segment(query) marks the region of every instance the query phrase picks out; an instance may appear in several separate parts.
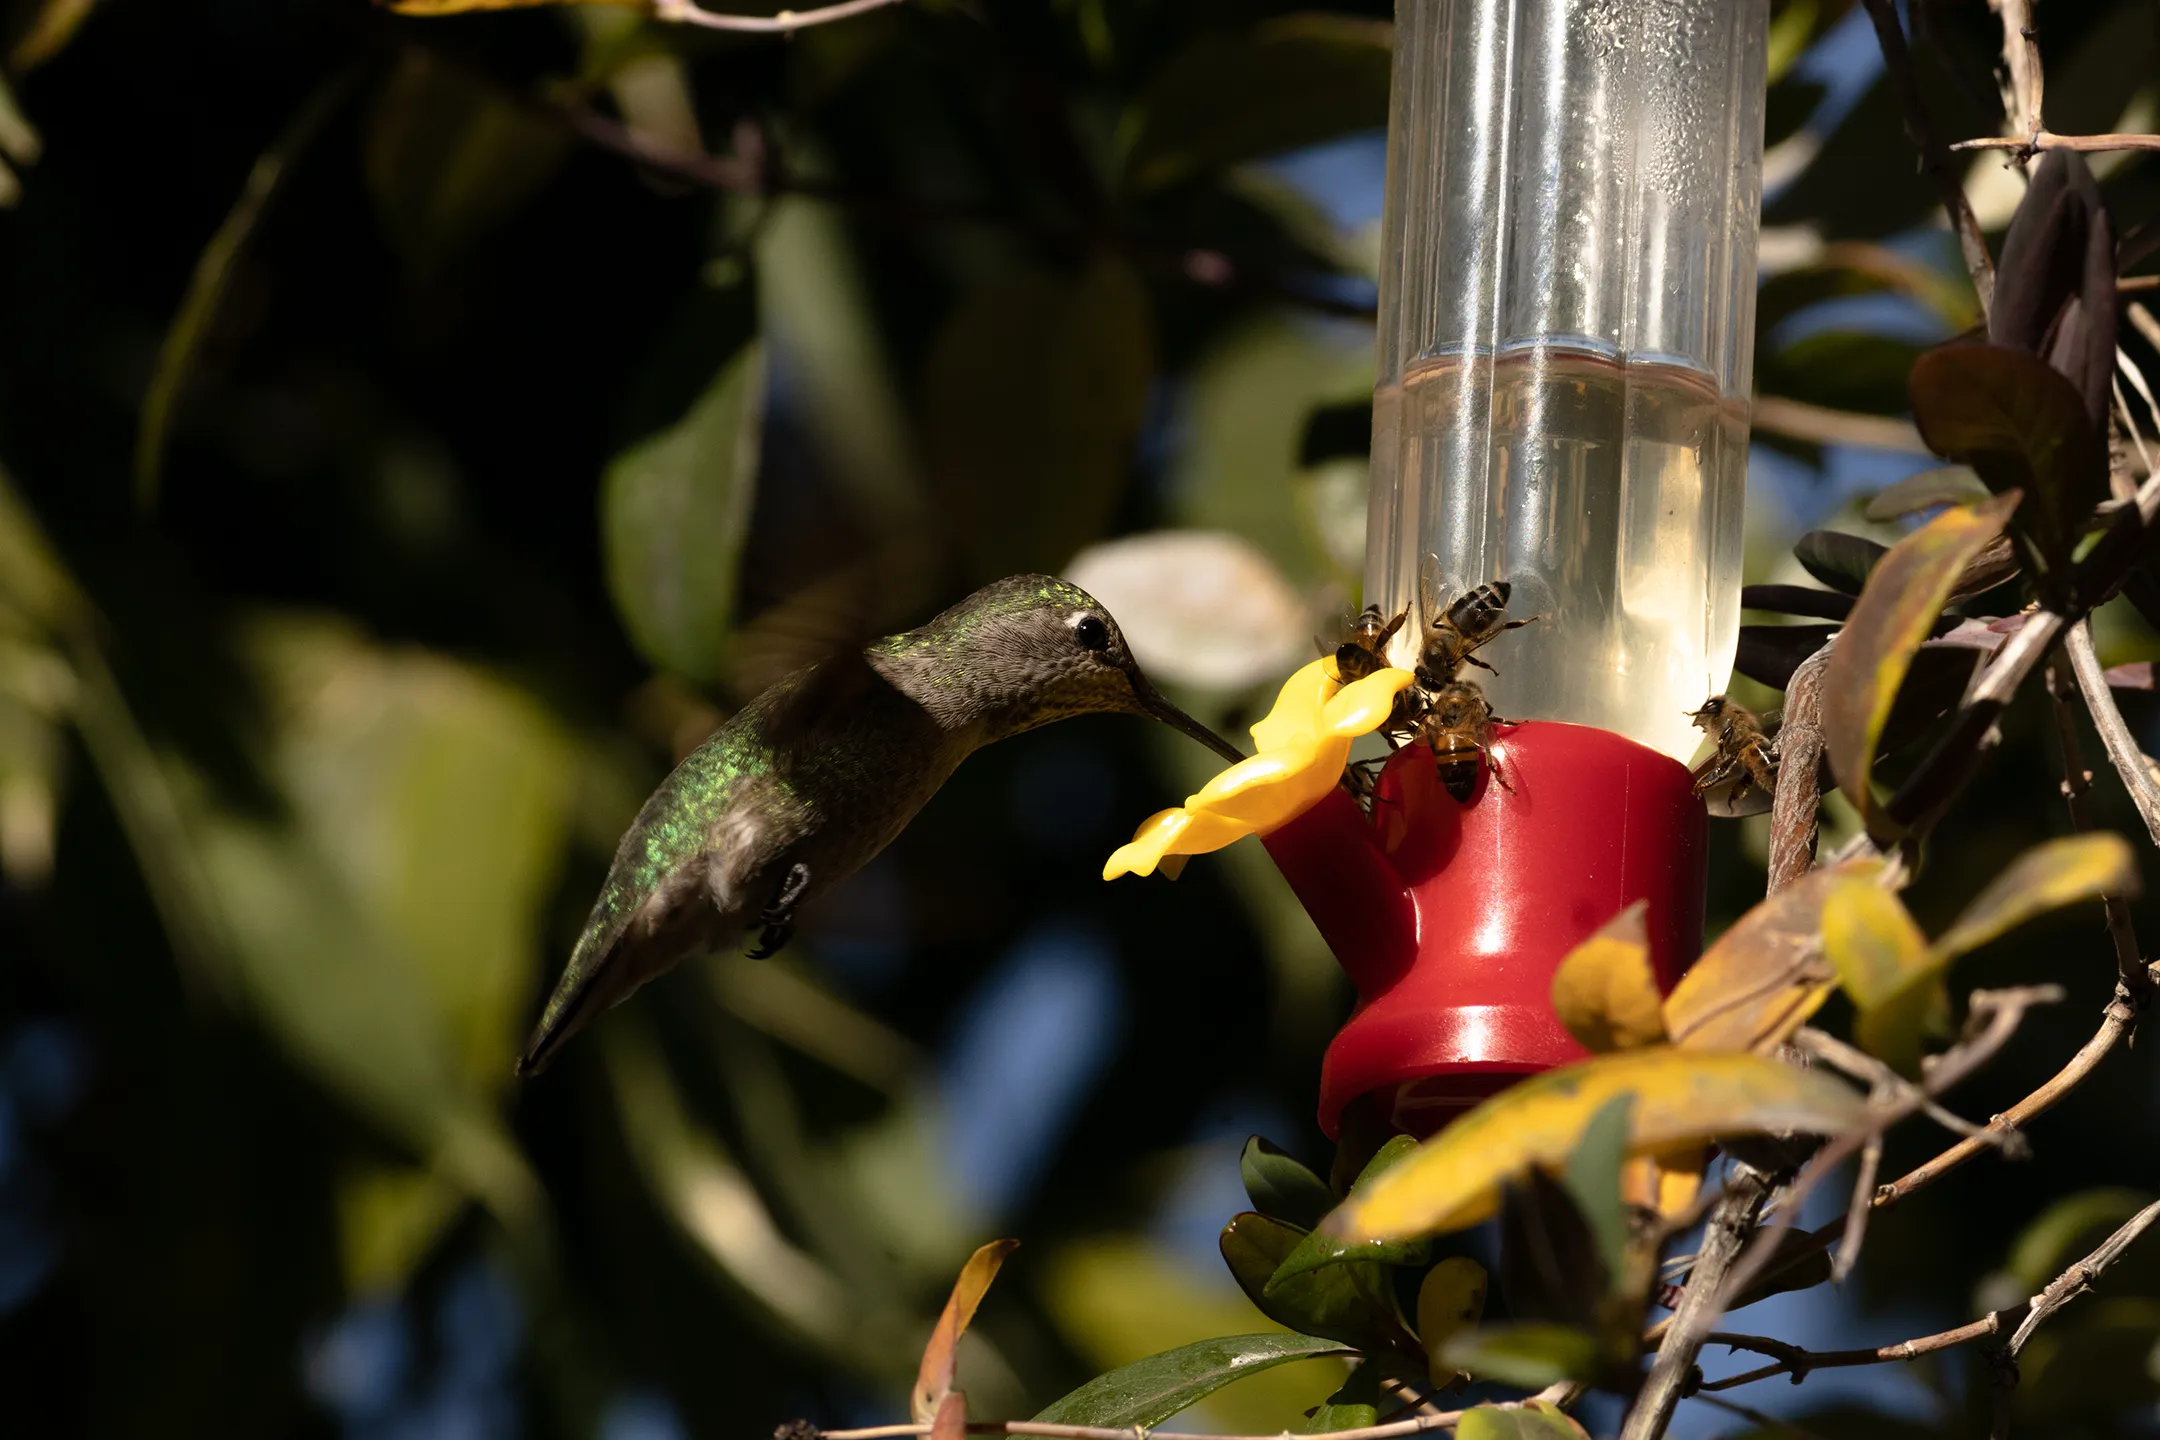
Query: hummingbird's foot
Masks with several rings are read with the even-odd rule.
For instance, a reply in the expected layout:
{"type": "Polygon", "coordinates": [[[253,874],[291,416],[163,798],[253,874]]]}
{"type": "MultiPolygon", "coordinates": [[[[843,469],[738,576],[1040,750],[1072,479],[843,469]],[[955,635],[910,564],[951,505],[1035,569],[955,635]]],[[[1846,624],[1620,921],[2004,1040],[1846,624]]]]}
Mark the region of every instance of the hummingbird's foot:
{"type": "Polygon", "coordinates": [[[806,891],[811,878],[809,867],[798,861],[790,867],[771,903],[760,915],[761,933],[756,948],[748,952],[748,957],[760,960],[770,958],[785,946],[791,933],[795,909],[806,891]]]}

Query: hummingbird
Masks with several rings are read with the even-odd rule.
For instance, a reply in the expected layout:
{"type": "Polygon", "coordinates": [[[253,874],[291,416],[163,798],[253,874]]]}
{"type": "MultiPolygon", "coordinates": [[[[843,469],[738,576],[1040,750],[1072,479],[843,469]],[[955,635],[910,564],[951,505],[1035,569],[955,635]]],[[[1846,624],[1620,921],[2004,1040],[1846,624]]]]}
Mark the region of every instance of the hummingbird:
{"type": "Polygon", "coordinates": [[[797,669],[762,692],[679,764],[645,803],[620,844],[591,915],[516,1067],[520,1076],[536,1075],[591,1019],[692,954],[721,948],[758,929],[757,959],[779,950],[801,905],[856,871],[894,839],[968,755],[988,744],[1067,717],[1097,713],[1152,715],[1234,763],[1245,756],[1161,695],[1139,670],[1113,617],[1084,590],[1051,576],[1021,575],[994,582],[916,628],[797,669]]]}

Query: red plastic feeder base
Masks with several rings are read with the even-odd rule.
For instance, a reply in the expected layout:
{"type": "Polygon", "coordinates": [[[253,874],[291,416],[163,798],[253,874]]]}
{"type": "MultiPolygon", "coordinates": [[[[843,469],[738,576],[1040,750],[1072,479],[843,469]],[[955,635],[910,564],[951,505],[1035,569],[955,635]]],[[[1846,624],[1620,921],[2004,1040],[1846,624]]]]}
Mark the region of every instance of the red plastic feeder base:
{"type": "Polygon", "coordinates": [[[1347,1103],[1372,1094],[1397,1129],[1423,1136],[1515,1080],[1584,1055],[1550,1010],[1552,974],[1568,951],[1636,899],[1646,899],[1652,961],[1667,989],[1700,950],[1706,877],[1706,815],[1683,764],[1610,732],[1557,722],[1530,722],[1501,731],[1491,750],[1507,789],[1483,774],[1468,804],[1458,804],[1441,785],[1429,750],[1407,745],[1380,775],[1371,822],[1341,790],[1263,842],[1360,992],[1359,1004],[1324,1056],[1319,1122],[1334,1137],[1347,1103]]]}

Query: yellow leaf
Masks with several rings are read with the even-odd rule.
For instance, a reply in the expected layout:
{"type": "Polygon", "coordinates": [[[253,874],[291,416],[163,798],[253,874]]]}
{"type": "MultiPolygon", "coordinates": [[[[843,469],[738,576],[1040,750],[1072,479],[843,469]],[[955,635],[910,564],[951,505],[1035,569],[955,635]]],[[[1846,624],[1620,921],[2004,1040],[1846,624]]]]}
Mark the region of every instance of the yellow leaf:
{"type": "Polygon", "coordinates": [[[1820,915],[1824,897],[1842,878],[1875,876],[1879,861],[1851,861],[1812,873],[1762,902],[1734,923],[1687,972],[1664,1003],[1664,1021],[1673,1043],[1689,1050],[1734,1051],[1769,1048],[1782,1042],[1826,1000],[1837,978],[1820,953],[1820,915]]]}
{"type": "Polygon", "coordinates": [[[2013,490],[1975,505],[1951,508],[1892,547],[1873,568],[1841,634],[1825,676],[1823,725],[1829,757],[1842,789],[1874,830],[1885,829],[1887,819],[1874,809],[1869,784],[1872,762],[1886,721],[1913,656],[1940,613],[1966,564],[2001,532],[2020,496],[2013,490]]]}
{"type": "Polygon", "coordinates": [[[1432,1383],[1444,1389],[1458,1372],[1440,1359],[1442,1349],[1451,1338],[1476,1326],[1482,1318],[1488,1286],[1488,1274],[1482,1265],[1466,1256],[1444,1258],[1428,1272],[1420,1287],[1416,1310],[1418,1338],[1428,1358],[1432,1383]]]}
{"type": "Polygon", "coordinates": [[[1922,1031],[1946,1005],[1940,977],[1947,960],[1936,956],[1897,898],[1866,880],[1848,879],[1833,887],[1822,908],[1824,953],[1860,1012],[1855,1034],[1863,1046],[1904,1073],[1916,1073],[1922,1031]]]}
{"type": "Polygon", "coordinates": [[[963,1267],[925,1350],[912,1400],[912,1409],[918,1423],[929,1424],[937,1420],[952,1391],[958,1344],[1004,1260],[1019,1244],[1018,1240],[1000,1239],[978,1248],[963,1267]]]}
{"type": "Polygon", "coordinates": [[[2020,856],[1966,908],[1952,928],[1935,942],[1934,950],[1945,959],[1970,951],[2049,910],[2103,895],[2134,897],[2139,891],[2139,876],[2130,846],[2117,834],[2099,832],[2050,840],[2020,856]]]}
{"type": "Polygon", "coordinates": [[[1556,1015],[1575,1038],[1593,1053],[1633,1049],[1665,1039],[1662,999],[1650,964],[1644,921],[1646,902],[1639,899],[1569,953],[1555,973],[1550,996],[1556,1015]]]}
{"type": "Polygon", "coordinates": [[[1666,1218],[1676,1217],[1695,1203],[1710,1153],[1706,1147],[1689,1147],[1656,1155],[1643,1155],[1627,1161],[1621,1169],[1621,1196],[1624,1204],[1653,1211],[1666,1218]]]}
{"type": "Polygon", "coordinates": [[[1533,1166],[1555,1171],[1567,1161],[1590,1117],[1615,1096],[1633,1094],[1627,1151],[1638,1154],[1745,1132],[1839,1133],[1865,1123],[1865,1106],[1849,1088],[1830,1077],[1757,1055],[1691,1053],[1667,1045],[1595,1057],[1533,1077],[1488,1100],[1457,1120],[1332,1213],[1322,1227],[1346,1242],[1407,1238],[1464,1228],[1496,1212],[1501,1183],[1533,1166]]]}

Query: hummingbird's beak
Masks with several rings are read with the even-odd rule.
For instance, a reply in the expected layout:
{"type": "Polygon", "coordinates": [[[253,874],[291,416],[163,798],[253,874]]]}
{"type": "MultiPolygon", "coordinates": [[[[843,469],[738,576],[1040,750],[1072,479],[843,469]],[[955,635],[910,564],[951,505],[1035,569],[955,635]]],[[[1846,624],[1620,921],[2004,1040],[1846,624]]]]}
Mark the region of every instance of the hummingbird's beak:
{"type": "Polygon", "coordinates": [[[1143,712],[1200,742],[1225,760],[1233,764],[1248,758],[1234,746],[1206,726],[1174,705],[1136,671],[1129,672],[1133,689],[1143,712]]]}

